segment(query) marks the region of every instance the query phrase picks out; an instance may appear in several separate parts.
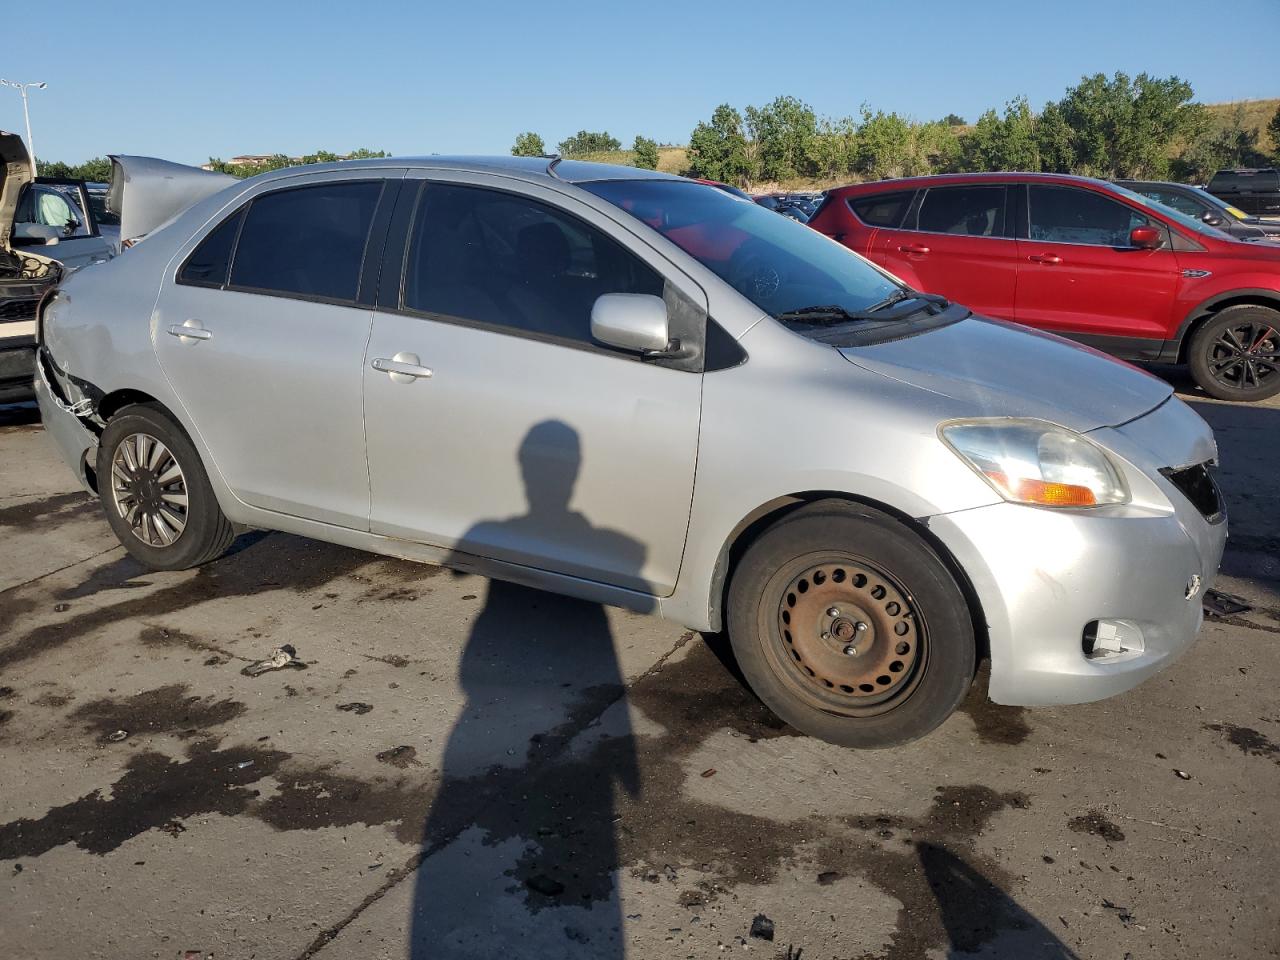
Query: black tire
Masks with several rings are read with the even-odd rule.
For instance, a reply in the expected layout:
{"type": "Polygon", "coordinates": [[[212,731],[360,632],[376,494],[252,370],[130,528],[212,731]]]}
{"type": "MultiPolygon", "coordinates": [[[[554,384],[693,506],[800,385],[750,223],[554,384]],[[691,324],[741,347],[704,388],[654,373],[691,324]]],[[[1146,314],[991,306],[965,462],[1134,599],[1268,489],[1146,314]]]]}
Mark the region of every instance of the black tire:
{"type": "Polygon", "coordinates": [[[1242,304],[1224,309],[1202,324],[1194,335],[1188,349],[1188,362],[1193,379],[1208,395],[1221,400],[1248,402],[1262,400],[1280,393],[1280,311],[1260,305],[1242,304]]]}
{"type": "Polygon", "coordinates": [[[800,731],[845,747],[876,748],[900,745],[927,735],[955,711],[972,684],[977,664],[973,620],[960,586],[935,551],[901,522],[865,506],[829,499],[798,509],[764,531],[745,551],[733,573],[726,607],[730,641],[743,674],[758,697],[782,719],[800,731]]]}
{"type": "Polygon", "coordinates": [[[126,550],[143,565],[154,570],[182,570],[206,563],[226,553],[236,534],[218,504],[198,454],[181,426],[158,403],[128,405],[111,418],[101,436],[96,466],[99,494],[107,521],[126,550]],[[164,451],[154,469],[128,461],[139,459],[139,449],[151,455],[158,450],[153,441],[159,441],[164,451]],[[119,452],[128,481],[112,470],[119,452]],[[176,463],[180,479],[160,482],[176,463]],[[161,517],[158,523],[141,523],[141,514],[161,517]],[[145,505],[147,509],[127,512],[135,503],[145,505]],[[164,530],[173,538],[166,544],[164,530]],[[132,523],[126,516],[139,518],[132,523]],[[185,496],[185,507],[178,501],[185,496]]]}

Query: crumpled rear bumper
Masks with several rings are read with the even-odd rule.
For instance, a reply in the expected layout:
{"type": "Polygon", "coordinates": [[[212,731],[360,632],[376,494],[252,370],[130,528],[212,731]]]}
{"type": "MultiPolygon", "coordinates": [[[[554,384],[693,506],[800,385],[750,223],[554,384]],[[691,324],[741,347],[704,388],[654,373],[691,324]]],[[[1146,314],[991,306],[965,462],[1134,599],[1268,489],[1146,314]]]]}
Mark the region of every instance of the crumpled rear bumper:
{"type": "Polygon", "coordinates": [[[98,439],[76,412],[76,408],[62,400],[48,381],[43,362],[37,354],[35,365],[35,395],[45,430],[54,441],[63,459],[72,470],[87,491],[94,492],[86,470],[86,464],[92,469],[96,461],[98,439]]]}

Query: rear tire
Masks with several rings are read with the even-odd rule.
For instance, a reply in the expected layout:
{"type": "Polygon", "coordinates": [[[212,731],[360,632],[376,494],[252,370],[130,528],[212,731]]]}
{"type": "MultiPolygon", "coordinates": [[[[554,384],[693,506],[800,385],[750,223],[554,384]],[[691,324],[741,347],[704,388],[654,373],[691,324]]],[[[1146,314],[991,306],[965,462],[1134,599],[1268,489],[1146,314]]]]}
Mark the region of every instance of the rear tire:
{"type": "Polygon", "coordinates": [[[798,730],[845,747],[876,748],[903,744],[927,735],[951,715],[969,690],[975,673],[976,651],[973,623],[965,597],[948,568],[930,546],[900,522],[872,508],[840,501],[822,501],[795,511],[766,530],[747,548],[731,578],[727,614],[730,638],[738,663],[752,689],[775,714],[798,730]]]}
{"type": "Polygon", "coordinates": [[[127,405],[108,422],[100,441],[96,466],[99,494],[107,520],[125,549],[142,564],[154,570],[180,570],[204,564],[224,554],[236,536],[233,527],[219,507],[198,454],[181,426],[158,403],[127,405]]]}
{"type": "Polygon", "coordinates": [[[1262,400],[1280,393],[1280,311],[1260,305],[1243,304],[1226,308],[1210,318],[1194,334],[1188,350],[1188,361],[1194,381],[1210,396],[1223,400],[1247,402],[1262,400]]]}

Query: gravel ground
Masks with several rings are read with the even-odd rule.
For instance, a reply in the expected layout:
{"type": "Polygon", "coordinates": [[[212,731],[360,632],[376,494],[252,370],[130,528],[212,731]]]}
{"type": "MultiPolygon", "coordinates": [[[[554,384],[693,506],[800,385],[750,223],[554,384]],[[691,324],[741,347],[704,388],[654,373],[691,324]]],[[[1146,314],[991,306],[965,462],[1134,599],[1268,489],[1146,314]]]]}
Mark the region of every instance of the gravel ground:
{"type": "Polygon", "coordinates": [[[1187,395],[1218,432],[1233,533],[1219,586],[1253,601],[1253,612],[1212,623],[1180,662],[1128,695],[1098,704],[1042,709],[996,707],[984,699],[982,676],[961,712],[925,741],[894,751],[854,753],[800,736],[772,719],[740,685],[721,639],[688,633],[668,622],[278,534],[243,536],[230,556],[194,572],[146,573],[116,545],[95,502],[77,491],[30,407],[0,408],[0,924],[6,957],[698,958],[743,952],[772,959],[960,957],[1254,958],[1280,953],[1277,820],[1280,798],[1280,403],[1238,407],[1187,395]],[[241,670],[286,642],[306,665],[249,678],[241,670]]]}

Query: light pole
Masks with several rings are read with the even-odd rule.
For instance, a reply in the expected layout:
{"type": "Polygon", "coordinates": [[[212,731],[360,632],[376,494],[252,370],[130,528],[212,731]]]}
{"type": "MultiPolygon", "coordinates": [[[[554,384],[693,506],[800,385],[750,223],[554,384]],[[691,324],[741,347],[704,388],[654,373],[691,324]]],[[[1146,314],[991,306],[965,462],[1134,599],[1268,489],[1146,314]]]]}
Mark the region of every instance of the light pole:
{"type": "Polygon", "coordinates": [[[27,88],[32,87],[39,89],[44,89],[48,86],[46,82],[34,82],[22,83],[5,79],[0,79],[0,86],[6,86],[18,89],[22,97],[23,103],[24,119],[26,127],[27,141],[27,147],[31,157],[32,175],[37,175],[37,162],[32,137],[29,115],[27,88]]]}

